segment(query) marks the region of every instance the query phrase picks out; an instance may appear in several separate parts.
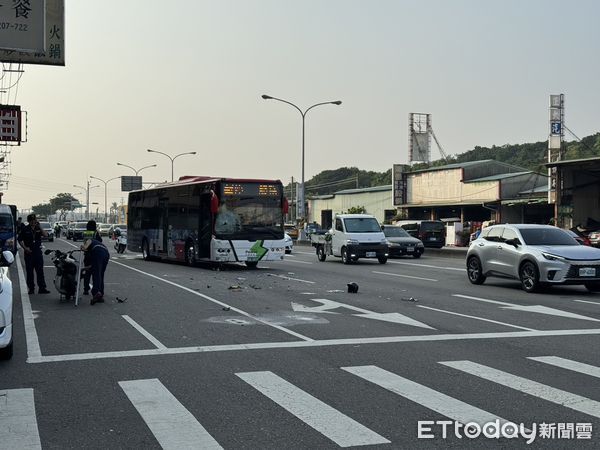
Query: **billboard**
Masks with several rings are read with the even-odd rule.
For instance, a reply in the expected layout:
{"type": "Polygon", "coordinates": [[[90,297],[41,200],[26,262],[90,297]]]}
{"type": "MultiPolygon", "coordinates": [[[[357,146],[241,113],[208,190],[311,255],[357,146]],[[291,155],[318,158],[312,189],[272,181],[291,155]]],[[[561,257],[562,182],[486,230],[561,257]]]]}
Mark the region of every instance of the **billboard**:
{"type": "Polygon", "coordinates": [[[125,192],[136,190],[142,190],[142,176],[121,176],[121,190],[125,192]]]}
{"type": "Polygon", "coordinates": [[[0,141],[5,142],[14,142],[21,143],[21,110],[19,106],[0,105],[0,141]]]}
{"type": "MultiPolygon", "coordinates": [[[[30,52],[14,50],[4,50],[0,49],[0,61],[10,63],[35,64],[65,66],[64,0],[46,0],[45,24],[44,29],[45,46],[37,52],[30,52]]],[[[0,0],[0,3],[10,3],[6,0],[0,0]]],[[[4,9],[0,7],[0,10],[4,9]]]]}
{"type": "Polygon", "coordinates": [[[45,4],[46,0],[0,0],[0,48],[10,50],[15,50],[23,52],[40,52],[45,51],[45,23],[46,19],[45,4]]]}
{"type": "Polygon", "coordinates": [[[392,173],[393,191],[393,205],[397,207],[405,205],[407,202],[407,173],[409,166],[401,164],[394,164],[392,173]]]}

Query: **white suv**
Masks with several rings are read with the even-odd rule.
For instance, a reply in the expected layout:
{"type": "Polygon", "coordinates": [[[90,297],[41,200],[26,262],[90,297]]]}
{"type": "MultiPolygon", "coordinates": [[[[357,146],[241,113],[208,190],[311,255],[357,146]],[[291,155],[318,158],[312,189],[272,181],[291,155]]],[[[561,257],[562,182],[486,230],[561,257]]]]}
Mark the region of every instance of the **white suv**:
{"type": "Polygon", "coordinates": [[[12,289],[12,283],[8,276],[8,268],[14,261],[14,255],[9,251],[4,251],[0,258],[0,360],[7,360],[11,358],[13,353],[12,312],[13,308],[12,289]]]}

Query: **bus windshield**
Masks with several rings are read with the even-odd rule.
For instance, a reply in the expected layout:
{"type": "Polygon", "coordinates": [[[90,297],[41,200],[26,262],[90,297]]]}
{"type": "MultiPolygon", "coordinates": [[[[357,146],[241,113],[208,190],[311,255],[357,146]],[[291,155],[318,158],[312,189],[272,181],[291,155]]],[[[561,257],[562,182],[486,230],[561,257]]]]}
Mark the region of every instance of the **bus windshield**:
{"type": "Polygon", "coordinates": [[[246,197],[225,197],[219,208],[215,220],[215,233],[217,238],[224,239],[271,239],[276,240],[283,239],[282,214],[280,203],[277,198],[268,198],[246,197]]]}

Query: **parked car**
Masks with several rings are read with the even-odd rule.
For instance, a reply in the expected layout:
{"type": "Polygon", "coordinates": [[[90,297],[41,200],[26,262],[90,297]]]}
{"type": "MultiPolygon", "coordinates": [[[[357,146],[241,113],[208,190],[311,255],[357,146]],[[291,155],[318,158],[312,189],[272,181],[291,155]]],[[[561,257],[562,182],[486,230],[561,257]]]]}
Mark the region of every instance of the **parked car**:
{"type": "Polygon", "coordinates": [[[439,220],[404,220],[395,223],[406,230],[410,235],[421,240],[426,247],[442,248],[445,244],[446,238],[446,228],[445,223],[439,220]]]}
{"type": "Polygon", "coordinates": [[[51,242],[54,241],[54,229],[52,225],[48,222],[39,222],[39,224],[42,230],[46,231],[49,235],[46,237],[42,236],[42,241],[46,240],[51,242]]]}
{"type": "Polygon", "coordinates": [[[15,229],[14,217],[10,207],[4,204],[0,204],[0,251],[9,250],[16,254],[17,250],[17,234],[19,230],[15,229]]]}
{"type": "Polygon", "coordinates": [[[566,230],[568,234],[576,240],[580,245],[584,245],[591,246],[591,244],[590,239],[586,236],[578,233],[572,230],[566,230]]]}
{"type": "Polygon", "coordinates": [[[293,241],[291,237],[288,233],[285,233],[284,235],[285,251],[286,254],[291,254],[293,250],[293,241]]]}
{"type": "Polygon", "coordinates": [[[13,306],[12,283],[8,275],[8,268],[14,261],[14,256],[12,252],[7,250],[2,252],[0,259],[0,360],[7,360],[11,358],[13,354],[13,334],[12,330],[13,316],[13,306]]]}
{"type": "Polygon", "coordinates": [[[83,240],[84,232],[86,231],[87,227],[87,222],[75,222],[70,229],[71,235],[72,240],[75,241],[79,240],[83,240]]]}
{"type": "Polygon", "coordinates": [[[412,237],[406,230],[399,226],[387,225],[383,225],[382,228],[384,234],[388,242],[389,250],[389,257],[396,257],[407,255],[418,259],[424,252],[424,247],[423,243],[420,239],[412,237]]]}
{"type": "Polygon", "coordinates": [[[527,292],[533,292],[544,286],[550,286],[556,284],[576,284],[583,285],[591,292],[600,292],[600,249],[581,245],[566,231],[549,225],[518,224],[514,225],[493,225],[483,230],[479,238],[472,242],[467,254],[466,262],[468,279],[472,284],[483,284],[488,276],[497,276],[514,278],[520,280],[522,288],[527,292]]]}
{"type": "Polygon", "coordinates": [[[589,234],[588,237],[591,245],[595,247],[600,247],[600,231],[594,231],[589,234]]]}

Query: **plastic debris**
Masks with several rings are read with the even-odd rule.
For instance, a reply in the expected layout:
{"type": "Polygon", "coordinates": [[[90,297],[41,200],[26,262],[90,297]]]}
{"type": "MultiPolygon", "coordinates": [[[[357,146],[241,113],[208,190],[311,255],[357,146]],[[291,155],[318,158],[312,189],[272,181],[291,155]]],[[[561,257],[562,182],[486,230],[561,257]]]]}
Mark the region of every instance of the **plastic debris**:
{"type": "Polygon", "coordinates": [[[223,307],[222,310],[225,311],[230,311],[231,308],[228,306],[227,307],[223,307]]]}
{"type": "Polygon", "coordinates": [[[126,297],[122,299],[118,297],[116,297],[116,299],[119,303],[123,303],[127,301],[127,297],[126,297]]]}
{"type": "Polygon", "coordinates": [[[239,285],[232,285],[227,289],[232,290],[240,290],[243,288],[239,285]]]}
{"type": "Polygon", "coordinates": [[[413,302],[418,302],[418,300],[416,298],[412,297],[405,297],[401,298],[402,301],[413,302]]]}
{"type": "Polygon", "coordinates": [[[328,293],[342,293],[345,291],[337,289],[332,289],[334,290],[327,290],[328,293]]]}
{"type": "Polygon", "coordinates": [[[358,291],[359,287],[357,283],[352,282],[347,284],[348,293],[358,293],[358,291]]]}

